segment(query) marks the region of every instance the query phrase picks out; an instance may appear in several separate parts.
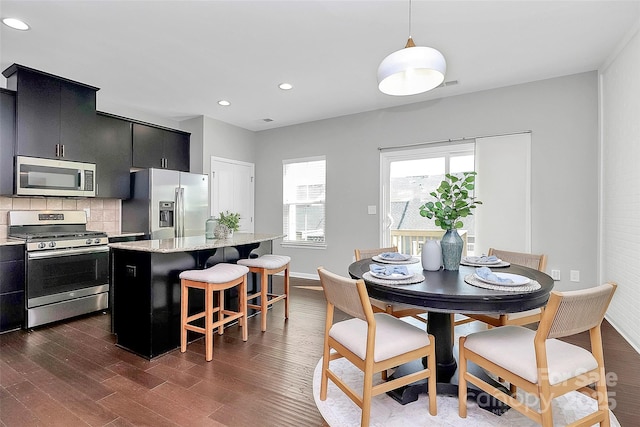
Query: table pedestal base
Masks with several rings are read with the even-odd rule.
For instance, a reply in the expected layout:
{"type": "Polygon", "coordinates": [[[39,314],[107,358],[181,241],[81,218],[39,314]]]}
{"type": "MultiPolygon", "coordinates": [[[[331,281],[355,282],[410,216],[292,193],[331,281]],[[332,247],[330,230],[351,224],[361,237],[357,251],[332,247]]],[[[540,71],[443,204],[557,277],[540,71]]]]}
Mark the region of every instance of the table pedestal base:
{"type": "MultiPolygon", "coordinates": [[[[491,412],[497,415],[502,415],[511,408],[501,401],[481,390],[477,388],[472,384],[468,383],[467,388],[467,399],[476,402],[480,408],[491,412]]],[[[416,401],[421,393],[429,394],[428,384],[428,380],[422,380],[390,391],[386,393],[400,404],[404,405],[416,401]]],[[[437,382],[437,387],[436,391],[437,395],[458,397],[458,378],[456,374],[449,382],[437,382]]],[[[469,363],[469,372],[488,382],[508,394],[510,392],[505,387],[488,376],[485,371],[475,365],[469,363]]],[[[416,371],[422,369],[419,361],[414,361],[397,368],[390,379],[398,378],[416,371]]]]}
{"type": "MultiPolygon", "coordinates": [[[[456,353],[457,346],[455,345],[452,329],[451,313],[428,312],[427,332],[434,336],[436,343],[436,363],[437,395],[458,396],[458,383],[456,353]]],[[[498,415],[503,415],[510,407],[492,396],[468,383],[467,392],[467,398],[476,401],[479,407],[498,415]]],[[[387,394],[395,400],[403,405],[417,400],[420,393],[429,393],[427,380],[423,380],[388,392],[387,394]]],[[[397,368],[391,379],[404,376],[422,369],[427,366],[426,360],[410,362],[397,368]]],[[[485,371],[473,364],[468,362],[468,371],[503,391],[509,393],[507,389],[487,375],[485,371]]]]}

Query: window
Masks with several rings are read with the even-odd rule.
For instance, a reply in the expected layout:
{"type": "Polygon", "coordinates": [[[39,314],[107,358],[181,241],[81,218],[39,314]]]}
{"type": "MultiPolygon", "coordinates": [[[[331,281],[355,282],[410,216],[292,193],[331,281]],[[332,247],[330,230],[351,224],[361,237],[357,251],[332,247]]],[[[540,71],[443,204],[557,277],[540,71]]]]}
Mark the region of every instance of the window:
{"type": "Polygon", "coordinates": [[[326,188],[326,161],[324,156],[311,158],[287,160],[283,160],[283,231],[285,235],[283,243],[307,246],[325,246],[325,210],[326,188]]]}

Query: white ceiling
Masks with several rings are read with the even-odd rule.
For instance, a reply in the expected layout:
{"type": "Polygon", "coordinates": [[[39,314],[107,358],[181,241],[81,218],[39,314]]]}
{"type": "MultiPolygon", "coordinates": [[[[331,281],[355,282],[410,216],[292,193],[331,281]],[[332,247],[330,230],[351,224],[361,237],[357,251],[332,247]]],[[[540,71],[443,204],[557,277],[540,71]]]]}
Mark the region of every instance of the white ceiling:
{"type": "Polygon", "coordinates": [[[394,98],[377,91],[376,69],[383,57],[403,47],[409,34],[408,0],[380,1],[78,1],[0,1],[0,16],[21,18],[31,26],[31,31],[19,32],[0,24],[0,69],[17,63],[101,88],[98,94],[98,108],[103,111],[133,110],[174,120],[203,115],[256,131],[471,92],[598,69],[640,21],[640,0],[628,1],[412,1],[412,35],[417,45],[438,48],[447,59],[447,80],[459,82],[421,95],[394,98]],[[295,89],[285,92],[276,86],[282,82],[291,82],[295,89]],[[219,99],[228,99],[233,105],[224,108],[216,104],[219,99]]]}

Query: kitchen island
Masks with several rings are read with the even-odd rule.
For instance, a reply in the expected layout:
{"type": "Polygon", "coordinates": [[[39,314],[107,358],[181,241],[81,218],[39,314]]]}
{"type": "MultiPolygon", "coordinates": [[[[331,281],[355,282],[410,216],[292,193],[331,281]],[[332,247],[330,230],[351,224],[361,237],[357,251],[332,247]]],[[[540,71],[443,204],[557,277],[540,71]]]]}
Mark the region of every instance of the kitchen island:
{"type": "MultiPolygon", "coordinates": [[[[233,263],[242,258],[255,257],[272,252],[273,241],[284,236],[275,234],[235,233],[232,237],[225,239],[205,239],[204,235],[191,237],[111,243],[111,282],[113,331],[116,335],[116,344],[148,359],[159,356],[180,346],[180,271],[207,268],[221,262],[233,263]]],[[[201,311],[204,305],[204,294],[193,289],[189,296],[189,313],[201,311]]],[[[231,289],[225,299],[225,305],[232,310],[237,307],[236,289],[231,289]]],[[[248,275],[247,292],[256,292],[259,282],[253,274],[248,275]]]]}

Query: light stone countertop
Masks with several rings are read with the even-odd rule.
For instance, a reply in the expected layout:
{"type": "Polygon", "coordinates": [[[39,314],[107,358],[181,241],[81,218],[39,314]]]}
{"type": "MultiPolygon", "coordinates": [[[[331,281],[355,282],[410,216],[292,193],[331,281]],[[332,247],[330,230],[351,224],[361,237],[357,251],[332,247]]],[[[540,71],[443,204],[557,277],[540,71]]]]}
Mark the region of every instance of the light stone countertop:
{"type": "Polygon", "coordinates": [[[231,238],[227,239],[206,239],[204,235],[189,237],[152,240],[143,240],[128,242],[110,243],[109,247],[116,249],[146,252],[164,253],[183,252],[211,249],[217,248],[239,246],[266,241],[275,240],[285,236],[281,234],[241,233],[235,232],[231,238]]]}
{"type": "Polygon", "coordinates": [[[25,241],[20,239],[16,239],[0,238],[0,246],[4,246],[20,244],[25,244],[25,241]]]}

